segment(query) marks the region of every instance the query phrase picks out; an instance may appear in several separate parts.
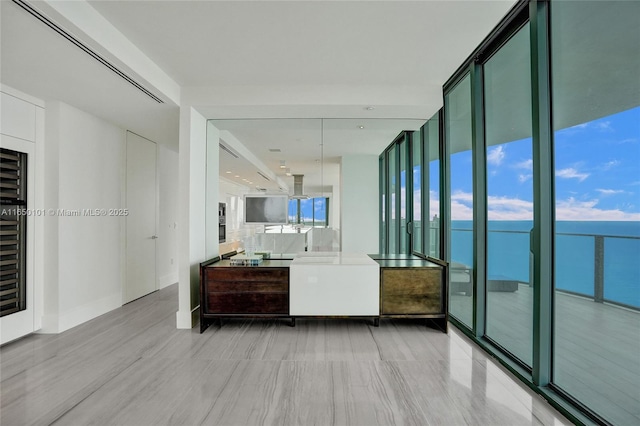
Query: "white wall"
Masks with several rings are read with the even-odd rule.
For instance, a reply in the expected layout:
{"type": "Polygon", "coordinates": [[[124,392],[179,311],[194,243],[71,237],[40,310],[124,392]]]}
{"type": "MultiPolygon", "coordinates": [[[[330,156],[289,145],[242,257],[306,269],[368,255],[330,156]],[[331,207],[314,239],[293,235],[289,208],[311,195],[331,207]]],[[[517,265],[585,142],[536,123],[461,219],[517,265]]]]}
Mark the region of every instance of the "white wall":
{"type": "Polygon", "coordinates": [[[45,257],[52,257],[46,264],[45,301],[43,332],[60,332],[82,323],[122,305],[122,291],[123,217],[113,216],[62,215],[60,211],[80,212],[86,209],[115,209],[123,207],[123,186],[125,131],[100,119],[61,102],[46,103],[46,131],[45,178],[47,182],[45,204],[47,208],[58,211],[56,215],[46,215],[45,257]]]}
{"type": "Polygon", "coordinates": [[[378,237],[379,233],[378,190],[379,183],[378,179],[379,169],[378,156],[371,155],[347,156],[341,158],[341,224],[342,252],[378,253],[379,247],[378,237]]]}
{"type": "MultiPolygon", "coordinates": [[[[43,170],[43,206],[59,213],[45,216],[43,229],[36,238],[43,246],[43,300],[42,333],[58,333],[122,306],[125,256],[125,217],[111,216],[64,215],[61,211],[72,213],[81,212],[85,209],[116,209],[125,207],[124,186],[126,131],[99,118],[58,101],[46,102],[45,136],[43,170]]],[[[161,146],[158,153],[159,184],[159,239],[157,243],[157,275],[162,287],[176,282],[178,265],[176,241],[177,203],[177,154],[161,146]]]]}
{"type": "Polygon", "coordinates": [[[158,144],[159,151],[158,159],[159,193],[159,214],[157,256],[157,273],[160,289],[178,282],[178,260],[177,239],[178,205],[177,201],[178,193],[178,153],[158,144]]]}
{"type": "MultiPolygon", "coordinates": [[[[125,130],[71,106],[55,100],[45,102],[6,86],[2,84],[2,119],[0,123],[2,146],[29,153],[29,208],[41,211],[64,210],[70,213],[87,209],[116,209],[124,206],[125,130]]],[[[28,218],[28,253],[27,258],[28,310],[2,319],[1,344],[37,330],[44,333],[61,332],[121,306],[124,277],[124,219],[113,216],[73,216],[47,213],[46,215],[28,218]],[[17,327],[8,318],[29,315],[28,327],[17,327]]],[[[160,145],[158,157],[159,181],[159,227],[162,238],[158,240],[157,271],[160,287],[178,282],[177,218],[178,154],[160,145]]]]}

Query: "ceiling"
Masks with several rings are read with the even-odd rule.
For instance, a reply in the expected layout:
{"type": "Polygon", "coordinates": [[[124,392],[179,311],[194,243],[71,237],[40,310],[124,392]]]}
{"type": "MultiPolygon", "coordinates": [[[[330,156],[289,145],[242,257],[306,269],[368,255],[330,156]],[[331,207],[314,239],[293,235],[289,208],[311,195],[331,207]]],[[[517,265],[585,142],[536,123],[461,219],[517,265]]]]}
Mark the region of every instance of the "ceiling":
{"type": "Polygon", "coordinates": [[[246,174],[254,174],[261,164],[280,176],[279,161],[285,159],[292,172],[304,174],[310,188],[337,182],[338,159],[344,155],[379,154],[401,130],[416,129],[442,106],[442,85],[516,1],[187,1],[27,1],[33,6],[154,92],[166,102],[158,104],[12,2],[1,1],[1,83],[46,100],[60,100],[176,150],[178,145],[180,104],[192,106],[207,118],[219,120],[216,125],[230,132],[257,157],[259,163],[245,161],[246,174]],[[99,26],[115,40],[124,36],[119,49],[110,48],[101,33],[92,32],[88,25],[99,26]],[[157,84],[159,74],[179,88],[179,97],[157,84]],[[145,61],[158,69],[145,75],[137,65],[145,61]],[[322,140],[324,173],[317,172],[322,140]],[[121,53],[134,50],[137,57],[121,53]],[[281,149],[280,153],[269,152],[269,148],[281,149]]]}

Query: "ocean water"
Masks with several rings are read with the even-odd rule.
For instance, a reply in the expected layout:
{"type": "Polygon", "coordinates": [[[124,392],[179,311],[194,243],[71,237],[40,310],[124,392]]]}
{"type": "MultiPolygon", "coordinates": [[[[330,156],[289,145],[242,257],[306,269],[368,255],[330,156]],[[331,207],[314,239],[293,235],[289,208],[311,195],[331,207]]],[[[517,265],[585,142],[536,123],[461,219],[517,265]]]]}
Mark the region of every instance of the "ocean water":
{"type": "MultiPolygon", "coordinates": [[[[608,300],[640,308],[640,222],[622,221],[557,221],[556,225],[555,256],[555,266],[556,288],[594,297],[595,255],[596,236],[601,236],[604,243],[604,298],[608,300]]],[[[529,232],[532,227],[532,221],[489,221],[488,226],[487,250],[488,275],[502,275],[525,282],[530,282],[530,241],[529,232]]],[[[452,221],[452,260],[468,265],[472,265],[472,221],[452,221]]]]}

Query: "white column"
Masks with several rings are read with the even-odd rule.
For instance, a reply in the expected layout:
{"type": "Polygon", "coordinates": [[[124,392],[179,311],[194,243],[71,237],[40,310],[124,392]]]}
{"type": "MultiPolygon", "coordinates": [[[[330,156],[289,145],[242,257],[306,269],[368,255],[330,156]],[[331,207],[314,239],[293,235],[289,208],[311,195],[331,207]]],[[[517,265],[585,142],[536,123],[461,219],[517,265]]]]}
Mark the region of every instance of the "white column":
{"type": "Polygon", "coordinates": [[[197,318],[199,302],[199,263],[206,259],[206,217],[205,213],[206,201],[206,170],[207,160],[206,137],[206,120],[203,116],[190,106],[182,106],[180,113],[179,159],[179,212],[178,219],[179,309],[176,315],[177,328],[191,328],[197,318]]]}
{"type": "Polygon", "coordinates": [[[342,252],[378,253],[379,218],[378,207],[379,187],[379,167],[378,156],[372,155],[360,155],[358,156],[346,156],[341,158],[341,235],[342,241],[341,248],[342,252]]]}

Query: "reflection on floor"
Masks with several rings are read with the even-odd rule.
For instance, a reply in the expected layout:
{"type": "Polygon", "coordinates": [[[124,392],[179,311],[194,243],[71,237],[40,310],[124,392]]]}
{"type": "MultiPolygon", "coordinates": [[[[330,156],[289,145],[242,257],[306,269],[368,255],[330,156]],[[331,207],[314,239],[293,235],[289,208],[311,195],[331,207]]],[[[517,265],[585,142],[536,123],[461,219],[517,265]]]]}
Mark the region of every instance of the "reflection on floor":
{"type": "MultiPolygon", "coordinates": [[[[608,304],[596,303],[588,299],[556,291],[555,322],[557,326],[555,333],[555,351],[554,382],[593,410],[602,415],[614,424],[627,425],[640,425],[640,321],[640,312],[634,311],[608,304]]],[[[533,295],[532,288],[521,283],[517,292],[488,292],[486,334],[530,365],[532,353],[532,317],[533,295]]],[[[452,293],[450,300],[450,310],[470,325],[472,316],[472,297],[452,293]]]]}
{"type": "Polygon", "coordinates": [[[59,335],[33,335],[1,348],[1,423],[8,425],[39,424],[74,425],[99,424],[157,425],[161,424],[262,425],[387,425],[402,424],[425,425],[555,425],[569,423],[542,399],[516,381],[454,329],[448,335],[413,321],[382,321],[379,329],[362,320],[298,320],[294,328],[287,321],[267,320],[227,320],[221,328],[214,325],[201,335],[196,330],[176,330],[177,287],[171,286],[59,335]]]}

